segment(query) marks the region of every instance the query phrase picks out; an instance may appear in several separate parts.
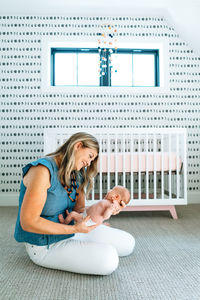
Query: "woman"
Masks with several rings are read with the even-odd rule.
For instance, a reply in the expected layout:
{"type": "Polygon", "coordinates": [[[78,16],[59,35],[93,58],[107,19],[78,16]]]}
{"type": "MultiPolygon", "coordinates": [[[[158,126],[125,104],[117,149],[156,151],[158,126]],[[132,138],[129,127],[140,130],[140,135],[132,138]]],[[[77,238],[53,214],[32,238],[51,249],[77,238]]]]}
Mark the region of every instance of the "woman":
{"type": "Polygon", "coordinates": [[[19,201],[19,208],[15,231],[15,239],[19,242],[24,242],[29,256],[34,263],[44,267],[57,269],[79,273],[92,274],[107,275],[113,272],[118,266],[118,256],[122,256],[129,255],[133,250],[135,244],[134,239],[129,233],[103,225],[97,224],[90,226],[85,225],[90,218],[89,215],[80,222],[75,223],[65,224],[66,210],[70,212],[73,210],[81,212],[85,205],[85,196],[84,191],[87,187],[87,193],[88,195],[93,185],[93,179],[97,172],[97,165],[99,149],[98,141],[90,134],[80,132],[73,135],[55,152],[45,157],[30,163],[23,168],[23,179],[21,183],[19,201]]]}

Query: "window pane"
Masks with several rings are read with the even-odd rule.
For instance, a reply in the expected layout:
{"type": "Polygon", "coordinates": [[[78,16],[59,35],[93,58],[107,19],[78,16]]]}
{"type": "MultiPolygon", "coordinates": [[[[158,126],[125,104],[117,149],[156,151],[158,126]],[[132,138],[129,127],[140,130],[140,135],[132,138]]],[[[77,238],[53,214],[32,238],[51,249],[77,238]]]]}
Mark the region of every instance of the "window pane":
{"type": "Polygon", "coordinates": [[[114,86],[132,86],[132,54],[112,54],[111,57],[112,72],[111,75],[111,85],[114,86]]]}
{"type": "Polygon", "coordinates": [[[77,61],[76,54],[74,53],[56,53],[55,56],[55,85],[77,85],[77,66],[76,68],[77,61]]]}
{"type": "Polygon", "coordinates": [[[91,53],[79,53],[78,56],[78,85],[97,86],[99,86],[99,71],[98,73],[99,67],[99,62],[100,62],[99,58],[99,54],[91,53]]]}
{"type": "Polygon", "coordinates": [[[133,85],[136,86],[155,86],[155,72],[154,63],[155,65],[154,59],[154,55],[146,54],[134,54],[133,57],[133,85]]]}

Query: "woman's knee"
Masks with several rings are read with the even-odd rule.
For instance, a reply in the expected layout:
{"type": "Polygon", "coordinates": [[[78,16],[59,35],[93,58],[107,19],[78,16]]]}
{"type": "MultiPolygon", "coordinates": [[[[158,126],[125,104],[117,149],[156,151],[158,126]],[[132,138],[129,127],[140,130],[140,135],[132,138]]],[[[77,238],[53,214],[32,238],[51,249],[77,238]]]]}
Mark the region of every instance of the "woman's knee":
{"type": "Polygon", "coordinates": [[[109,275],[117,269],[119,263],[119,259],[117,251],[112,245],[108,245],[104,244],[103,246],[104,250],[104,254],[98,259],[99,269],[98,271],[99,275],[109,275]]]}
{"type": "Polygon", "coordinates": [[[70,256],[74,258],[67,266],[66,270],[73,272],[85,274],[104,275],[108,275],[117,269],[119,261],[118,253],[115,247],[109,244],[99,243],[87,241],[72,240],[71,244],[72,244],[72,251],[70,256]]]}
{"type": "Polygon", "coordinates": [[[125,231],[123,239],[123,243],[120,244],[118,251],[118,255],[121,256],[126,256],[130,255],[133,251],[135,247],[135,239],[130,233],[126,232],[125,231]]]}

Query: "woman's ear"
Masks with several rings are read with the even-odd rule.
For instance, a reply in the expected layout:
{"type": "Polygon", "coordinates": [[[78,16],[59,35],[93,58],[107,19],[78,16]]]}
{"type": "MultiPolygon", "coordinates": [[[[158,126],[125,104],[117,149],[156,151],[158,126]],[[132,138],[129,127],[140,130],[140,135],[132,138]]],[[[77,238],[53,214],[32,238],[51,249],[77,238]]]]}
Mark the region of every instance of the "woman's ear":
{"type": "Polygon", "coordinates": [[[74,149],[77,150],[81,149],[83,147],[83,143],[82,142],[78,142],[74,145],[74,149]]]}

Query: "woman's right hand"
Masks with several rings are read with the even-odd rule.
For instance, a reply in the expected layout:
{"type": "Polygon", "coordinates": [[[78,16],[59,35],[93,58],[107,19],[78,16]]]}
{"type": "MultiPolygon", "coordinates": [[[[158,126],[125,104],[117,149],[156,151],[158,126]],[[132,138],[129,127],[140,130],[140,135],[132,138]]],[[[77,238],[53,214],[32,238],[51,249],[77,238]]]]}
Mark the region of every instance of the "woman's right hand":
{"type": "Polygon", "coordinates": [[[93,230],[98,226],[101,224],[99,223],[94,224],[96,225],[87,226],[87,224],[86,224],[91,218],[90,216],[86,216],[82,221],[78,222],[74,225],[72,225],[76,228],[76,232],[79,233],[87,233],[93,230]]]}

